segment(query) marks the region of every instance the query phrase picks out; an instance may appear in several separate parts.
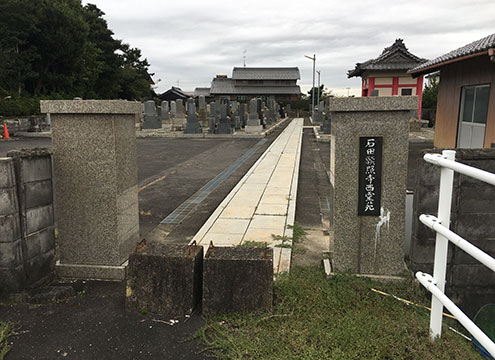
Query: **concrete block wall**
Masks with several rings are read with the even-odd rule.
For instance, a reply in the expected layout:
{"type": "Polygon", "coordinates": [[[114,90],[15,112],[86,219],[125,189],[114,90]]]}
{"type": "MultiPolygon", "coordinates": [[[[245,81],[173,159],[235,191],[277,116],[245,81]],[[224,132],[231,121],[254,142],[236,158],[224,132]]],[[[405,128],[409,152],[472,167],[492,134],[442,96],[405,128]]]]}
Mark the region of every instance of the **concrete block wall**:
{"type": "MultiPolygon", "coordinates": [[[[454,178],[454,185],[450,228],[464,238],[493,257],[495,257],[495,187],[462,175],[456,174],[454,178]]],[[[424,225],[418,220],[419,215],[425,213],[437,215],[440,172],[439,168],[424,161],[421,156],[416,177],[416,184],[414,192],[414,212],[412,240],[409,261],[413,271],[423,271],[432,274],[435,243],[435,233],[424,225]]],[[[447,284],[447,292],[455,302],[461,304],[471,316],[483,305],[492,301],[495,297],[495,276],[490,270],[466,253],[450,243],[448,255],[447,284]]],[[[495,173],[495,149],[456,149],[456,160],[468,165],[495,173]]],[[[424,152],[437,153],[442,151],[436,149],[424,152]]]]}
{"type": "Polygon", "coordinates": [[[22,285],[24,277],[22,258],[20,221],[15,178],[14,163],[13,158],[0,158],[0,292],[15,291],[19,290],[22,285]]]}
{"type": "Polygon", "coordinates": [[[32,150],[17,150],[9,152],[2,162],[0,174],[5,173],[10,182],[2,181],[4,177],[0,176],[0,187],[4,193],[11,194],[8,202],[0,202],[11,210],[4,209],[11,214],[5,221],[0,220],[0,227],[4,222],[9,230],[4,231],[0,230],[0,234],[7,234],[5,242],[0,242],[1,246],[0,266],[10,275],[5,283],[0,279],[0,290],[17,291],[26,286],[35,283],[53,272],[53,263],[55,252],[54,221],[52,181],[51,153],[45,149],[34,149],[32,150]]]}

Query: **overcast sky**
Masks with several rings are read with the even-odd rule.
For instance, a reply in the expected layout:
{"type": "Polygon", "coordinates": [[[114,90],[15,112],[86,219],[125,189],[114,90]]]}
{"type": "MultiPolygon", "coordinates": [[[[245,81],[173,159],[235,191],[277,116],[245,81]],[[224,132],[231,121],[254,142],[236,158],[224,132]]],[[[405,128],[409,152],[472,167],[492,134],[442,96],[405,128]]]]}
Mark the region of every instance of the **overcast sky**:
{"type": "Polygon", "coordinates": [[[150,69],[158,86],[156,91],[160,93],[179,83],[183,90],[192,90],[196,87],[209,87],[212,78],[219,72],[231,76],[233,66],[243,66],[243,51],[246,50],[246,66],[298,66],[301,72],[300,84],[303,91],[310,90],[312,81],[312,61],[303,56],[316,54],[316,69],[321,71],[321,82],[328,88],[360,88],[360,78],[347,79],[346,71],[355,67],[355,62],[362,62],[378,56],[386,46],[390,46],[397,38],[402,38],[410,51],[420,57],[431,59],[485,36],[495,33],[495,0],[438,0],[352,1],[316,0],[293,1],[252,0],[246,1],[190,0],[186,1],[158,0],[91,0],[82,3],[95,3],[104,13],[110,29],[115,33],[115,37],[140,49],[151,65],[150,69]]]}

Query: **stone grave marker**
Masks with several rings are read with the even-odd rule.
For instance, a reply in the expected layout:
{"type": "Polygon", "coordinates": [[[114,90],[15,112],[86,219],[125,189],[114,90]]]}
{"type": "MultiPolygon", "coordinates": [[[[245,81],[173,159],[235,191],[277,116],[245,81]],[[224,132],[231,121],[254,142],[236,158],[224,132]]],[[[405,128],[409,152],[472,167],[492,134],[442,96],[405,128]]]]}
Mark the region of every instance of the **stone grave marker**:
{"type": "Polygon", "coordinates": [[[176,116],[177,110],[177,106],[175,101],[171,101],[170,104],[170,114],[171,118],[174,118],[176,116]]]}
{"type": "Polygon", "coordinates": [[[173,120],[173,124],[174,130],[180,131],[183,130],[187,122],[186,118],[185,109],[182,99],[177,99],[176,102],[176,112],[175,116],[173,120]]]}
{"type": "Polygon", "coordinates": [[[157,111],[154,100],[150,100],[145,102],[144,120],[142,126],[143,129],[161,129],[162,125],[162,123],[158,116],[157,111]]]}
{"type": "Polygon", "coordinates": [[[216,104],[215,102],[211,102],[208,106],[209,110],[208,121],[209,126],[208,133],[213,134],[215,133],[217,121],[217,117],[216,104]]]}
{"type": "Polygon", "coordinates": [[[169,104],[168,102],[169,101],[162,101],[161,104],[161,111],[160,118],[162,122],[162,124],[170,124],[169,104]]]}
{"type": "Polygon", "coordinates": [[[262,132],[263,128],[260,124],[260,122],[257,109],[259,100],[255,99],[251,99],[250,102],[249,113],[247,121],[245,128],[246,133],[258,132],[262,132]]]}
{"type": "Polygon", "coordinates": [[[230,117],[228,115],[228,104],[224,103],[225,104],[220,104],[217,106],[215,106],[218,110],[220,116],[218,121],[216,130],[215,134],[231,134],[233,133],[233,129],[232,129],[230,117]]]}
{"type": "Polygon", "coordinates": [[[241,103],[239,108],[240,124],[241,127],[244,128],[246,124],[248,115],[248,108],[247,104],[243,103],[241,103]]]}
{"type": "Polygon", "coordinates": [[[208,126],[208,119],[206,102],[204,94],[199,96],[198,104],[199,106],[198,113],[200,125],[205,128],[209,127],[208,126]]]}
{"type": "Polygon", "coordinates": [[[197,134],[202,133],[202,129],[198,120],[196,113],[196,111],[194,99],[190,98],[192,99],[188,99],[187,104],[188,113],[187,116],[187,123],[185,128],[184,131],[185,134],[197,134]]]}

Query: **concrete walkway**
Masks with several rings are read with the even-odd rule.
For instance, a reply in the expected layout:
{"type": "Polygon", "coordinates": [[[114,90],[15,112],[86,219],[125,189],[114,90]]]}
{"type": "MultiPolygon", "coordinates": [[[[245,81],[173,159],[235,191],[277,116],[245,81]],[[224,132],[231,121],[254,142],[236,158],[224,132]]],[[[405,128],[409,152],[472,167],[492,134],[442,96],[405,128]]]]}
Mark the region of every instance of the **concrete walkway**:
{"type": "Polygon", "coordinates": [[[213,241],[214,246],[236,246],[251,242],[267,243],[274,250],[274,273],[289,271],[290,267],[292,236],[292,227],[294,223],[299,167],[302,139],[303,118],[298,118],[293,120],[258,160],[228,195],[205,223],[192,240],[206,247],[213,241]]]}

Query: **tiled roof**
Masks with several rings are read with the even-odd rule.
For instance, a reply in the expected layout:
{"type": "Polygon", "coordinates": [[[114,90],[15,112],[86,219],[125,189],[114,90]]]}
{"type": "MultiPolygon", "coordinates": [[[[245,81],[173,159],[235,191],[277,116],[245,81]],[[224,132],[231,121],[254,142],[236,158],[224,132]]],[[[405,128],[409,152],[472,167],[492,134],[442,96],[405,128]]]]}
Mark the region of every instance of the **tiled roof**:
{"type": "Polygon", "coordinates": [[[196,97],[203,96],[207,97],[210,96],[210,88],[208,87],[196,87],[194,91],[194,96],[196,97]]]}
{"type": "Polygon", "coordinates": [[[291,94],[298,95],[301,93],[299,85],[289,86],[235,86],[234,80],[230,78],[214,78],[210,90],[210,95],[258,95],[291,94]]]}
{"type": "Polygon", "coordinates": [[[181,89],[177,87],[172,86],[171,89],[170,89],[163,93],[159,96],[160,99],[165,96],[170,94],[174,94],[181,98],[182,98],[186,99],[191,96],[187,94],[181,89]]]}
{"type": "Polygon", "coordinates": [[[234,84],[234,80],[230,78],[214,78],[212,81],[211,85],[210,92],[211,95],[218,94],[235,94],[234,84]]]}
{"type": "Polygon", "coordinates": [[[274,94],[299,95],[301,92],[300,87],[296,85],[296,86],[235,86],[236,94],[243,95],[276,95],[274,94]]]}
{"type": "Polygon", "coordinates": [[[369,70],[409,70],[428,60],[418,57],[408,51],[402,39],[397,39],[392,45],[384,49],[382,53],[377,58],[369,60],[365,62],[356,64],[355,69],[347,71],[348,77],[361,76],[364,71],[369,70]]]}
{"type": "Polygon", "coordinates": [[[300,80],[300,73],[298,67],[258,67],[260,68],[252,67],[234,67],[232,74],[232,78],[236,80],[300,80]]]}
{"type": "Polygon", "coordinates": [[[426,62],[410,70],[410,73],[414,74],[419,73],[427,73],[436,71],[443,63],[447,61],[452,60],[469,55],[478,53],[486,51],[490,48],[495,48],[495,33],[488,36],[478,40],[452,51],[448,53],[426,62]],[[421,71],[426,69],[427,68],[429,69],[426,71],[421,71]]]}

